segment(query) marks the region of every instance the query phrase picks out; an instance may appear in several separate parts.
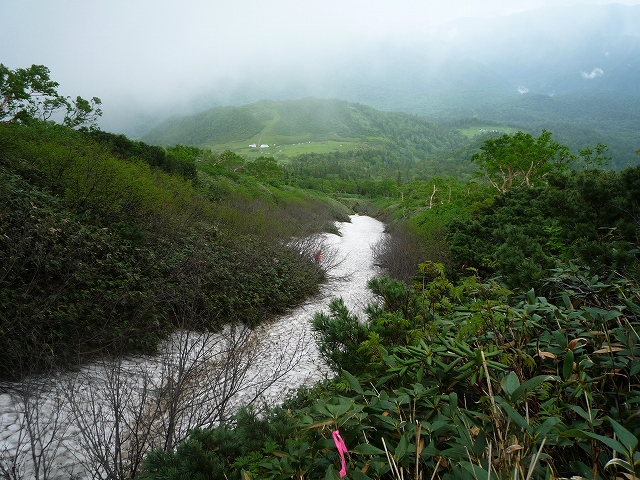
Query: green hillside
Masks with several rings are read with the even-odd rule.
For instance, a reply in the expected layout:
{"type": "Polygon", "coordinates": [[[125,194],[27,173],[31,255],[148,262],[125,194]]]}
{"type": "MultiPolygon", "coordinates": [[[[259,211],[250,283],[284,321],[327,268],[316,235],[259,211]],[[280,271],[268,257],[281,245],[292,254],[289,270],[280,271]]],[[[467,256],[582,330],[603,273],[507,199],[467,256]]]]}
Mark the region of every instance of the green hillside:
{"type": "Polygon", "coordinates": [[[457,130],[442,126],[418,116],[401,113],[381,112],[367,106],[343,101],[307,98],[293,101],[263,101],[240,107],[218,107],[195,115],[168,119],[142,137],[143,141],[158,145],[184,144],[212,149],[216,153],[229,150],[249,158],[269,155],[281,160],[306,153],[344,152],[366,148],[404,148],[408,142],[413,144],[414,155],[423,156],[438,150],[458,147],[465,139],[457,130]]]}
{"type": "Polygon", "coordinates": [[[216,154],[229,150],[248,159],[269,156],[283,162],[309,154],[332,155],[347,159],[368,152],[376,152],[416,164],[426,162],[437,167],[431,174],[460,174],[457,169],[442,173],[439,167],[444,159],[461,156],[451,152],[468,151],[475,139],[495,130],[500,133],[513,133],[521,129],[536,134],[545,129],[552,130],[559,140],[574,151],[596,143],[608,144],[612,168],[619,169],[636,164],[638,144],[636,134],[640,126],[640,101],[637,97],[605,92],[583,92],[571,95],[474,96],[475,101],[446,101],[439,106],[439,114],[426,106],[439,100],[437,94],[426,93],[413,97],[412,113],[386,112],[362,104],[343,101],[311,98],[285,101],[262,101],[242,106],[214,108],[194,115],[169,118],[143,136],[141,140],[156,145],[187,145],[210,149],[216,154]]]}
{"type": "MultiPolygon", "coordinates": [[[[635,152],[640,146],[636,136],[640,128],[640,97],[612,92],[582,92],[555,96],[530,94],[517,96],[487,97],[484,103],[457,105],[452,102],[451,107],[430,115],[430,119],[437,122],[453,122],[453,125],[466,127],[472,124],[478,128],[483,124],[494,125],[509,125],[517,129],[538,132],[544,128],[553,131],[559,140],[575,151],[589,144],[604,143],[610,147],[609,154],[612,158],[611,167],[618,169],[637,164],[638,158],[635,152]],[[474,118],[471,122],[460,122],[460,120],[474,118]]],[[[512,133],[512,129],[502,129],[506,133],[512,133]]],[[[427,110],[415,112],[428,114],[427,110]]]]}

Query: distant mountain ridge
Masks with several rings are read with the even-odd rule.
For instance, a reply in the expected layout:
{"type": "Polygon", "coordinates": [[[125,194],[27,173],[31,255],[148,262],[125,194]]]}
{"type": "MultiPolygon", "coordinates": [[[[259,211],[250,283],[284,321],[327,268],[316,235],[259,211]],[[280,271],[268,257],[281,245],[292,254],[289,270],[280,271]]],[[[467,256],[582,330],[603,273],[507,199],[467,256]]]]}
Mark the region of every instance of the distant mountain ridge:
{"type": "Polygon", "coordinates": [[[226,149],[251,156],[266,154],[284,157],[313,152],[342,151],[364,148],[391,148],[408,151],[410,155],[424,155],[445,148],[452,148],[463,144],[465,139],[456,129],[438,124],[423,117],[402,113],[381,112],[365,105],[338,100],[309,98],[296,100],[278,101],[262,101],[238,107],[216,107],[194,115],[169,118],[143,136],[142,140],[149,143],[163,145],[181,144],[209,148],[219,152],[226,149]]]}

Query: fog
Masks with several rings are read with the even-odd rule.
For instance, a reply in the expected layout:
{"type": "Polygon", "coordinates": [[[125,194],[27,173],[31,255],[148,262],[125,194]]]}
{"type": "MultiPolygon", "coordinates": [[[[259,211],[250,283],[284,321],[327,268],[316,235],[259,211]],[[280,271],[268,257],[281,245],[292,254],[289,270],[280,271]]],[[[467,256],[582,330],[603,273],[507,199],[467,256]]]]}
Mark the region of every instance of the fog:
{"type": "MultiPolygon", "coordinates": [[[[494,37],[496,21],[539,9],[550,18],[548,30],[555,35],[562,31],[563,42],[582,41],[589,31],[571,31],[563,15],[590,11],[587,5],[609,3],[604,1],[502,0],[481,1],[369,0],[313,0],[309,1],[277,0],[259,3],[251,0],[177,1],[159,0],[92,2],[84,0],[0,0],[0,61],[12,69],[40,63],[48,66],[63,94],[101,97],[105,113],[100,123],[105,130],[135,132],[170,114],[194,112],[216,105],[249,102],[264,98],[292,98],[309,95],[365,101],[370,97],[383,98],[391,80],[402,83],[399,74],[411,76],[412,62],[418,59],[433,72],[456,56],[486,64],[502,55],[502,50],[513,52],[515,31],[501,31],[506,38],[494,37]],[[479,36],[486,40],[484,55],[470,56],[479,36]],[[548,10],[561,5],[572,6],[571,10],[548,10]]],[[[597,80],[608,72],[601,64],[576,65],[576,76],[584,80],[597,80]]],[[[531,89],[530,85],[516,85],[516,78],[505,80],[514,93],[531,89]]],[[[640,0],[616,3],[639,5],[640,0]]],[[[524,42],[519,49],[533,48],[524,42]]],[[[395,105],[376,105],[390,108],[395,105]]]]}

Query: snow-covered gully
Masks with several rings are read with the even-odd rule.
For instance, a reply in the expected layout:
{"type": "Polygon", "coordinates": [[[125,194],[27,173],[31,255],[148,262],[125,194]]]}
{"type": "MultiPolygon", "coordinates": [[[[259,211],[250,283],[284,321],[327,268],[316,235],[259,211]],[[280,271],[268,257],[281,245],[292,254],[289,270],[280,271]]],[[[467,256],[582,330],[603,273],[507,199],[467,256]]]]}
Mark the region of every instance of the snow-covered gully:
{"type": "Polygon", "coordinates": [[[272,323],[253,331],[240,327],[229,327],[219,334],[208,334],[180,331],[170,338],[156,356],[106,360],[87,366],[78,372],[28,379],[0,394],[0,478],[14,479],[126,478],[139,468],[139,462],[150,448],[171,448],[187,435],[188,429],[214,425],[228,418],[239,406],[251,403],[257,407],[275,404],[284,397],[291,388],[321,380],[329,371],[319,358],[309,322],[316,312],[325,310],[331,298],[342,297],[350,310],[359,313],[371,297],[366,287],[367,280],[376,275],[370,246],[378,242],[384,234],[382,223],[370,217],[353,215],[350,222],[337,224],[341,235],[326,234],[322,240],[323,255],[321,261],[329,266],[329,280],[322,288],[321,294],[272,323]]]}

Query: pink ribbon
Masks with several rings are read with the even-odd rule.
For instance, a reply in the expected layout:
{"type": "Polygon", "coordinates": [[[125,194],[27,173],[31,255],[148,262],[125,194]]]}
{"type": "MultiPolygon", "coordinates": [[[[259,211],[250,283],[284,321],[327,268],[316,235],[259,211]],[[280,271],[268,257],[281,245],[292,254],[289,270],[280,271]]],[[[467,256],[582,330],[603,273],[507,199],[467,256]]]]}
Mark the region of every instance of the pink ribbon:
{"type": "Polygon", "coordinates": [[[345,459],[344,454],[348,452],[345,444],[338,430],[332,432],[332,436],[337,449],[341,459],[341,465],[342,467],[339,473],[340,478],[347,476],[346,467],[346,463],[345,459]]]}

